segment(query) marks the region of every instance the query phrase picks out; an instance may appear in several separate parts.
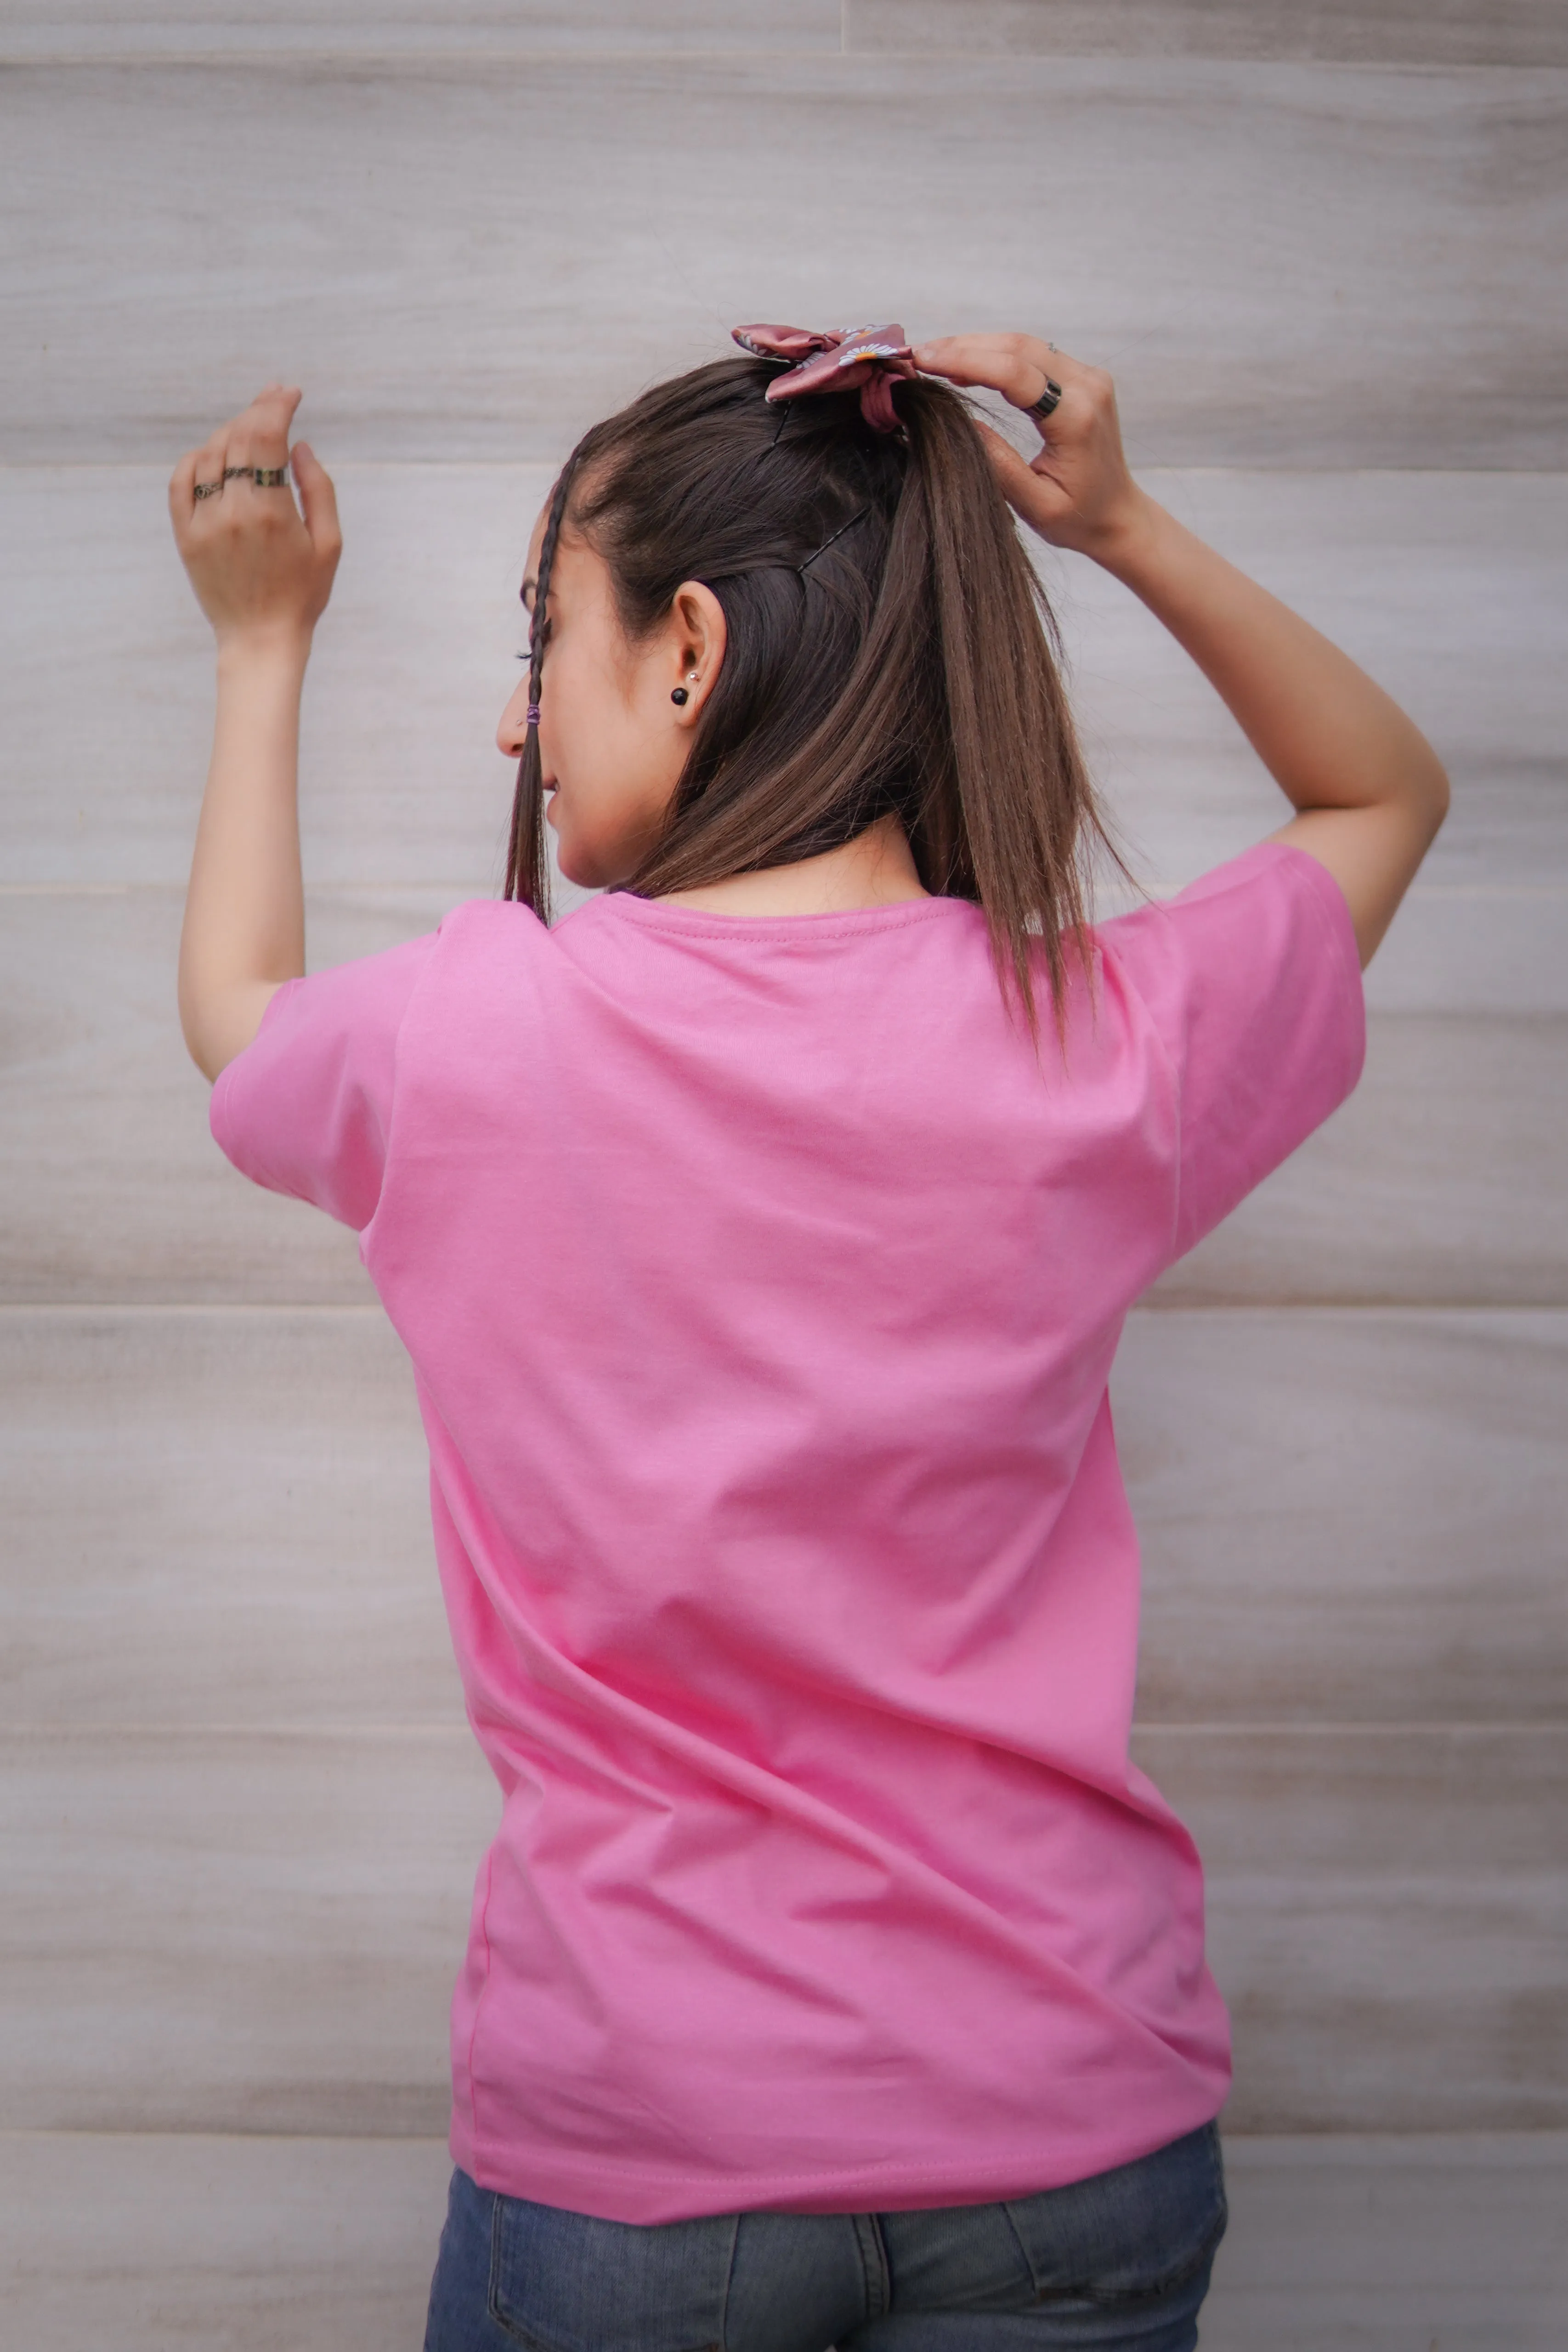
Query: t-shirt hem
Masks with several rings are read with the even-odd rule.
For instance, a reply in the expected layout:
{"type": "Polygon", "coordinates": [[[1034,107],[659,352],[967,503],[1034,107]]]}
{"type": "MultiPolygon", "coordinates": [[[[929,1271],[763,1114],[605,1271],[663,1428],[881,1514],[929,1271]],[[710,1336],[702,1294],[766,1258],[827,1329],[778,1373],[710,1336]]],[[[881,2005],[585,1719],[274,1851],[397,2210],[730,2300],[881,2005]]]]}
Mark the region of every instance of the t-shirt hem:
{"type": "Polygon", "coordinates": [[[455,2108],[448,2147],[454,2162],[482,2188],[502,2195],[611,2221],[645,2226],[741,2211],[769,2210],[826,2213],[913,2210],[1016,2200],[1089,2179],[1132,2162],[1215,2120],[1228,2095],[1228,2083],[1222,2092],[1145,2118],[1142,2129],[1106,2132],[1077,2141],[1070,2152],[1018,2151],[981,2163],[955,2158],[931,2164],[874,2165],[831,2170],[702,2173],[574,2161],[552,2151],[478,2149],[459,2109],[455,2108]]]}

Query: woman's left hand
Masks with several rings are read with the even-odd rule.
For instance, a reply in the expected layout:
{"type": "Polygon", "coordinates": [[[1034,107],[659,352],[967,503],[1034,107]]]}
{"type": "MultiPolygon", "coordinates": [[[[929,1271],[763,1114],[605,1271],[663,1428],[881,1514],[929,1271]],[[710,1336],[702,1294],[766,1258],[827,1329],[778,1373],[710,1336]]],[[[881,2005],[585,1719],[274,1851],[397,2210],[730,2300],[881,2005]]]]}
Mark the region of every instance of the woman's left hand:
{"type": "Polygon", "coordinates": [[[261,393],[245,411],[182,458],[170,482],[170,509],[177,545],[199,601],[222,646],[239,641],[289,641],[306,646],[330,595],[342,545],[332,483],[305,442],[289,449],[288,430],[301,396],[299,390],[273,384],[261,393]],[[296,509],[288,479],[262,486],[252,478],[255,470],[292,472],[303,511],[296,509]]]}
{"type": "Polygon", "coordinates": [[[1027,336],[955,337],[916,349],[917,365],[963,386],[987,385],[1026,412],[1043,396],[1047,376],[1062,389],[1059,403],[1038,425],[1043,445],[1031,463],[984,425],[1004,492],[1018,514],[1054,543],[1085,552],[1106,566],[1142,599],[1204,671],[1298,813],[1271,837],[1310,854],[1334,876],[1348,907],[1363,966],[1381,939],[1447,810],[1448,782],[1435,752],[1405,715],[1336,647],[1166,513],[1133,482],[1123,457],[1110,378],[1027,336]]]}
{"type": "Polygon", "coordinates": [[[912,354],[919,368],[961,386],[992,388],[1027,415],[1041,436],[1041,446],[1031,461],[1019,455],[1001,435],[981,424],[1004,493],[1020,518],[1051,542],[1102,560],[1138,519],[1143,498],[1129,471],[1122,449],[1113,382],[1106,372],[1082,363],[1047,343],[1022,333],[949,337],[918,346],[912,354]],[[1060,399],[1047,418],[1033,412],[1049,386],[1059,388],[1060,399]]]}

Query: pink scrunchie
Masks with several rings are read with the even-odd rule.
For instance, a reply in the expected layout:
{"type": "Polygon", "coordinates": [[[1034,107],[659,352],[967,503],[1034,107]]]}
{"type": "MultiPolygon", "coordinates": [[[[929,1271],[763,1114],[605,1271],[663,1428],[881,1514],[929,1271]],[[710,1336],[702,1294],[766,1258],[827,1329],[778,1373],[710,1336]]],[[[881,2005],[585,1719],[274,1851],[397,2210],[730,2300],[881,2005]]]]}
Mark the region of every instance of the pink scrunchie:
{"type": "Polygon", "coordinates": [[[875,430],[888,434],[900,429],[892,399],[892,384],[899,379],[912,379],[918,372],[901,326],[896,324],[821,332],[778,325],[756,324],[733,329],[733,341],[756,356],[793,362],[789,370],[768,386],[765,397],[771,403],[815,394],[859,387],[862,414],[875,430]]]}

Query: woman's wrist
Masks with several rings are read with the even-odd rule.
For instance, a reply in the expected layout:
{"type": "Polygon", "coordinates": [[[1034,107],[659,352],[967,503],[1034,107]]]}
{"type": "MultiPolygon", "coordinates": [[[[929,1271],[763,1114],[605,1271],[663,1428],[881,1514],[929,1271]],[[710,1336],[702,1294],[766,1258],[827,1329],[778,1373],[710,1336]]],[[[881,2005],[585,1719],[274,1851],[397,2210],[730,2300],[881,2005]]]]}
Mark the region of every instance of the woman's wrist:
{"type": "Polygon", "coordinates": [[[1136,592],[1139,579],[1158,545],[1163,527],[1171,518],[1137,483],[1129,481],[1127,492],[1080,544],[1080,551],[1136,592]]]}
{"type": "Polygon", "coordinates": [[[216,661],[219,679],[274,680],[281,684],[298,683],[304,676],[312,646],[312,629],[293,622],[286,624],[250,625],[220,632],[216,635],[216,661]]]}

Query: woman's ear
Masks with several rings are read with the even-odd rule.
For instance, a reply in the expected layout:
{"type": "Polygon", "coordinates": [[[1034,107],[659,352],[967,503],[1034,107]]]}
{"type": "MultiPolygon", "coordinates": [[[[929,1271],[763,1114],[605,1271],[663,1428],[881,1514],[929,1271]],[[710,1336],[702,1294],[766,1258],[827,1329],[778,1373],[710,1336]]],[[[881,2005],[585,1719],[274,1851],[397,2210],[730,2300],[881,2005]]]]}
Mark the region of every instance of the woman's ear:
{"type": "Polygon", "coordinates": [[[700,582],[688,581],[678,591],[672,604],[668,644],[672,677],[671,698],[677,701],[678,724],[693,725],[718,679],[727,646],[727,627],[723,609],[711,589],[700,582]]]}

